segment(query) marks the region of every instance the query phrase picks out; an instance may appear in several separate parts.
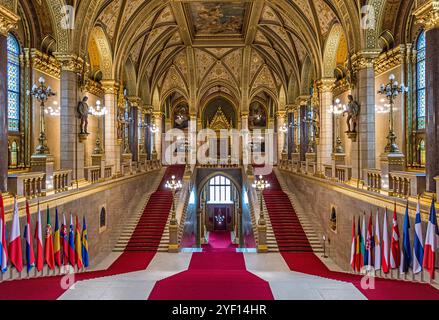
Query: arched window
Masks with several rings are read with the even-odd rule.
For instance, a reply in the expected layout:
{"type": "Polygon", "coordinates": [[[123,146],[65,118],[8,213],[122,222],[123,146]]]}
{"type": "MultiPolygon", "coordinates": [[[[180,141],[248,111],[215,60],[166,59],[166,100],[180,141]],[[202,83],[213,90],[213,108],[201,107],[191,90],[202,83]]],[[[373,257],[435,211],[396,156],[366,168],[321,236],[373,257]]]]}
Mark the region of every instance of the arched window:
{"type": "Polygon", "coordinates": [[[20,65],[19,63],[20,47],[18,42],[14,35],[9,34],[7,38],[7,52],[8,54],[7,59],[8,93],[8,131],[19,132],[20,107],[20,65]]]}
{"type": "Polygon", "coordinates": [[[228,203],[232,201],[231,196],[231,181],[223,176],[218,175],[209,180],[209,198],[208,202],[213,203],[228,203]]]}
{"type": "Polygon", "coordinates": [[[417,129],[421,130],[425,129],[426,115],[426,89],[425,91],[426,83],[425,71],[426,47],[425,32],[423,31],[419,34],[416,45],[417,55],[417,63],[416,67],[417,75],[416,85],[417,101],[417,129]]]}

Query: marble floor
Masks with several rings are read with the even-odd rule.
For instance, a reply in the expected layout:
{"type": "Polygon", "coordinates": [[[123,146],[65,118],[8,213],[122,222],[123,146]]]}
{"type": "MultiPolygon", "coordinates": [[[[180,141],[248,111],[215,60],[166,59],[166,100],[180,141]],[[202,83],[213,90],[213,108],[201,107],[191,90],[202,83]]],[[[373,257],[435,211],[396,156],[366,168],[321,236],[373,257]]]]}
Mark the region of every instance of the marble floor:
{"type": "MultiPolygon", "coordinates": [[[[156,282],[188,269],[192,256],[192,252],[183,252],[178,254],[166,253],[157,253],[146,270],[112,276],[80,281],[58,298],[62,300],[92,299],[99,300],[109,300],[113,299],[128,300],[143,300],[148,298],[156,282]]],[[[360,300],[367,298],[350,283],[337,281],[290,271],[280,254],[276,253],[263,254],[251,253],[244,253],[245,262],[247,270],[264,280],[268,281],[274,297],[281,300],[291,299],[308,300],[323,300],[327,299],[360,300]]],[[[102,268],[109,264],[117,256],[113,256],[102,263],[102,268]]]]}

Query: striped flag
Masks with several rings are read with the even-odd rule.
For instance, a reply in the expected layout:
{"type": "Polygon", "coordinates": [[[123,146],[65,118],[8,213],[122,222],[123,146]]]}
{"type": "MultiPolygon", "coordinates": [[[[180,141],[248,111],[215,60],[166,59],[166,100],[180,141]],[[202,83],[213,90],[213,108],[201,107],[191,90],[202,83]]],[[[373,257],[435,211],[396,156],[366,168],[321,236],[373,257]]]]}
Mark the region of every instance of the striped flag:
{"type": "Polygon", "coordinates": [[[381,241],[380,237],[379,218],[379,209],[377,209],[375,225],[374,245],[374,269],[376,270],[380,270],[381,268],[381,241]]]}
{"type": "Polygon", "coordinates": [[[373,232],[372,221],[372,214],[370,214],[367,231],[366,244],[367,265],[367,270],[371,270],[371,268],[373,265],[373,259],[372,254],[374,246],[373,232]]]}
{"type": "Polygon", "coordinates": [[[363,260],[362,266],[366,266],[368,262],[368,258],[366,250],[366,223],[365,219],[366,215],[367,214],[363,213],[362,224],[362,228],[360,240],[360,249],[362,254],[363,260]]]}
{"type": "Polygon", "coordinates": [[[82,257],[82,245],[80,227],[77,215],[76,217],[76,224],[75,243],[75,256],[76,262],[78,269],[79,270],[83,268],[82,257]]]}
{"type": "Polygon", "coordinates": [[[400,239],[396,208],[396,204],[395,202],[394,210],[392,226],[392,235],[390,251],[390,266],[392,269],[399,268],[400,264],[400,250],[399,237],[400,239]]]}
{"type": "Polygon", "coordinates": [[[12,224],[10,238],[9,249],[9,253],[11,264],[16,268],[18,272],[21,272],[23,267],[22,254],[20,227],[19,214],[17,200],[15,196],[14,201],[14,208],[12,224]]]}
{"type": "Polygon", "coordinates": [[[3,198],[0,191],[0,268],[2,273],[6,272],[8,268],[8,254],[6,238],[6,231],[5,214],[3,198]]]}
{"type": "Polygon", "coordinates": [[[423,260],[424,251],[423,244],[423,238],[422,223],[420,210],[420,206],[419,197],[418,199],[416,212],[415,223],[414,239],[413,254],[413,273],[417,274],[423,270],[422,266],[423,260]]]}
{"type": "Polygon", "coordinates": [[[83,218],[83,222],[82,241],[82,259],[84,267],[86,268],[89,266],[89,262],[88,243],[88,237],[86,224],[85,215],[83,218]]]}
{"type": "Polygon", "coordinates": [[[68,253],[69,261],[70,265],[74,268],[76,264],[75,261],[75,247],[74,238],[73,223],[73,219],[71,214],[69,233],[69,249],[68,253]]]}
{"type": "Polygon", "coordinates": [[[387,219],[387,207],[385,210],[383,221],[383,229],[382,250],[381,260],[382,264],[382,269],[384,273],[388,273],[390,269],[389,256],[389,240],[387,219]]]}
{"type": "Polygon", "coordinates": [[[361,228],[360,217],[358,217],[357,233],[356,242],[356,270],[359,271],[360,271],[363,265],[363,257],[361,251],[361,228]]]}
{"type": "Polygon", "coordinates": [[[53,246],[53,242],[52,227],[50,217],[50,210],[48,205],[47,208],[47,212],[46,210],[47,216],[47,221],[46,228],[44,252],[45,252],[45,260],[50,270],[53,270],[55,266],[54,255],[53,246]]]}
{"type": "Polygon", "coordinates": [[[53,239],[54,245],[53,243],[54,257],[55,262],[58,267],[61,267],[62,264],[61,259],[61,252],[60,233],[59,223],[58,210],[56,206],[55,217],[55,227],[53,239]]]}
{"type": "Polygon", "coordinates": [[[407,272],[408,272],[412,259],[411,253],[410,234],[410,225],[409,216],[408,201],[407,204],[404,218],[403,231],[403,243],[401,253],[401,263],[400,272],[403,274],[407,272]]]}
{"type": "Polygon", "coordinates": [[[356,261],[356,243],[355,224],[355,219],[353,219],[352,224],[352,238],[351,249],[350,264],[353,270],[355,271],[356,261]]]}
{"type": "Polygon", "coordinates": [[[69,252],[68,243],[68,235],[66,222],[65,215],[63,212],[63,222],[61,226],[60,235],[60,239],[62,251],[62,263],[63,265],[67,265],[68,263],[68,250],[69,252]]]}
{"type": "Polygon", "coordinates": [[[43,269],[44,261],[43,255],[42,234],[42,230],[41,215],[39,203],[38,204],[38,213],[35,231],[35,235],[34,237],[36,240],[36,268],[39,272],[43,269]]]}
{"type": "Polygon", "coordinates": [[[30,212],[29,205],[28,201],[26,201],[26,211],[27,221],[24,232],[24,236],[26,240],[26,257],[27,269],[28,273],[35,265],[35,259],[33,245],[32,240],[30,212]]]}
{"type": "Polygon", "coordinates": [[[435,254],[437,249],[439,233],[437,222],[435,206],[435,202],[434,197],[431,204],[429,220],[426,233],[426,237],[424,249],[423,266],[429,273],[431,279],[434,279],[435,263],[435,254]]]}

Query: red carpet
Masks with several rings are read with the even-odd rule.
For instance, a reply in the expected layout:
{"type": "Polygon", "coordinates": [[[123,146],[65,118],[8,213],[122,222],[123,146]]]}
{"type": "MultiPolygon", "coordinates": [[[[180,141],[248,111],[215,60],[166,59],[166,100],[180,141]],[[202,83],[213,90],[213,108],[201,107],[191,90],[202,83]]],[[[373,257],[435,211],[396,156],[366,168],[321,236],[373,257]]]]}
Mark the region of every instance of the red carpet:
{"type": "Polygon", "coordinates": [[[244,257],[242,253],[236,253],[236,246],[231,243],[229,232],[211,232],[209,235],[209,244],[203,246],[203,253],[193,253],[188,270],[157,282],[149,297],[150,300],[260,300],[272,300],[273,296],[268,283],[247,271],[245,265],[244,257]]]}
{"type": "MultiPolygon", "coordinates": [[[[81,273],[74,275],[74,282],[78,281],[91,279],[138,271],[146,269],[151,261],[154,257],[170,210],[172,196],[170,191],[163,191],[166,180],[169,180],[172,175],[176,175],[177,179],[181,179],[184,171],[184,166],[170,166],[166,171],[157,192],[153,193],[150,198],[142,216],[128,244],[126,249],[116,261],[106,270],[81,273]]],[[[0,300],[54,300],[60,297],[66,291],[60,286],[64,276],[57,276],[55,277],[44,277],[11,281],[7,281],[0,283],[0,300]]]]}
{"type": "Polygon", "coordinates": [[[439,291],[427,284],[415,283],[377,278],[375,278],[375,289],[362,289],[361,284],[362,276],[345,273],[330,271],[323,263],[313,252],[296,214],[287,195],[282,191],[275,173],[272,173],[268,176],[264,178],[271,182],[271,189],[264,191],[264,198],[276,238],[281,254],[291,270],[294,271],[340,281],[350,282],[369,299],[376,300],[384,300],[391,299],[395,300],[414,299],[439,299],[439,291]]]}
{"type": "Polygon", "coordinates": [[[282,190],[273,171],[270,175],[263,177],[271,183],[270,188],[263,192],[264,198],[270,219],[278,246],[280,252],[313,252],[305,233],[295,212],[287,195],[282,190]]]}

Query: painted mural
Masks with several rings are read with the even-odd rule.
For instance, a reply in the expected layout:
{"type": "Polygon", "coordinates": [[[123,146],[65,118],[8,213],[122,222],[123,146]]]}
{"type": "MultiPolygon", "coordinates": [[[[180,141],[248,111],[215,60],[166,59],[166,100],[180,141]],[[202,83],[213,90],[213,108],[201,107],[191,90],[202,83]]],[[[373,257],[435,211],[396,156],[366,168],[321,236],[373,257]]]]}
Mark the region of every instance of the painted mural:
{"type": "Polygon", "coordinates": [[[194,25],[195,33],[198,35],[208,34],[212,35],[238,34],[242,33],[245,10],[244,3],[206,2],[193,2],[188,5],[194,25]]]}

